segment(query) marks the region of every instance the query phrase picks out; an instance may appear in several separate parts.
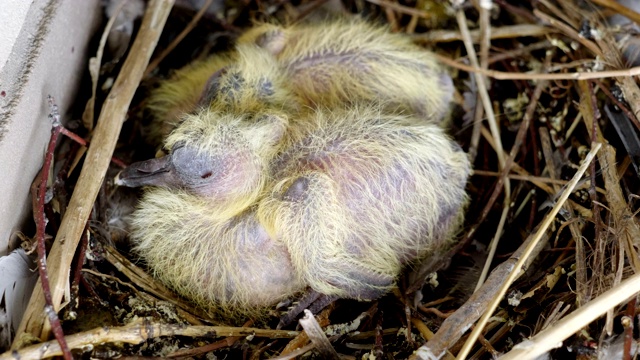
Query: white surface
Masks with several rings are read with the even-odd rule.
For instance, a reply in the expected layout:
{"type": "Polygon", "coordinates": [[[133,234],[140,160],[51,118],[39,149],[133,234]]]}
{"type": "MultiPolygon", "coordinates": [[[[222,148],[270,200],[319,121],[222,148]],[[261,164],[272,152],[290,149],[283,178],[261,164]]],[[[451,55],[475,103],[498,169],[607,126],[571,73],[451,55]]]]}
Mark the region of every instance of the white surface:
{"type": "Polygon", "coordinates": [[[3,0],[0,9],[0,19],[3,19],[0,23],[0,68],[2,68],[6,63],[12,50],[26,17],[28,10],[34,1],[20,0],[3,0]]]}
{"type": "Polygon", "coordinates": [[[4,351],[10,347],[13,337],[19,325],[29,300],[30,295],[37,279],[38,272],[34,270],[35,266],[31,258],[27,255],[23,249],[19,248],[6,256],[0,256],[0,286],[0,298],[4,299],[0,304],[0,352],[4,351]]]}
{"type": "Polygon", "coordinates": [[[49,112],[46,99],[49,94],[55,97],[64,121],[70,104],[76,100],[77,85],[86,68],[87,58],[87,43],[99,22],[101,14],[100,0],[3,0],[0,9],[0,19],[3,19],[0,31],[4,32],[6,26],[7,36],[0,39],[0,60],[7,48],[11,50],[5,61],[0,62],[0,255],[8,253],[12,235],[30,214],[29,188],[32,181],[41,166],[51,127],[47,116],[49,112]],[[12,40],[13,46],[5,43],[12,40]]]}

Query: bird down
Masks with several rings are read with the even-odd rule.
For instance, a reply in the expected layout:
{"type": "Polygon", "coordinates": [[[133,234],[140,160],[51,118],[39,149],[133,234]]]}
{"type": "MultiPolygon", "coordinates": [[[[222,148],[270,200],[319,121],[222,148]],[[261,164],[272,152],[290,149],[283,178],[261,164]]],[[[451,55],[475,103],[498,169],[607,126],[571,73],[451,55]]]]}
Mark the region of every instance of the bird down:
{"type": "Polygon", "coordinates": [[[158,128],[156,136],[165,137],[166,156],[131,165],[120,174],[116,182],[125,186],[148,186],[133,216],[131,237],[139,254],[159,279],[203,307],[250,314],[309,288],[326,295],[366,300],[375,299],[391,289],[402,268],[449,246],[462,220],[466,200],[465,185],[471,168],[466,155],[439,125],[452,94],[451,79],[439,69],[431,54],[414,46],[406,38],[360,21],[338,21],[313,25],[298,25],[286,28],[268,25],[258,26],[240,38],[234,52],[188,66],[162,85],[150,99],[158,128]]]}

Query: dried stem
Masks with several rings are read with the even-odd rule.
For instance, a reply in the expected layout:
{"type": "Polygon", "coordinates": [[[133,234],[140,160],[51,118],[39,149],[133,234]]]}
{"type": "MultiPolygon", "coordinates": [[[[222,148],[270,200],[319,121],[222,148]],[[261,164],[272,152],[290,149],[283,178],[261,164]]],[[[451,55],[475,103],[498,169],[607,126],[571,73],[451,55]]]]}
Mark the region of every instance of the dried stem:
{"type": "MultiPolygon", "coordinates": [[[[232,336],[207,345],[196,348],[190,349],[182,349],[175,351],[171,353],[166,356],[168,358],[172,358],[193,357],[199,355],[204,354],[211,351],[232,346],[243,338],[242,336],[232,336]]],[[[243,324],[243,328],[249,327],[253,325],[253,320],[250,320],[243,324]]]]}
{"type": "MultiPolygon", "coordinates": [[[[482,75],[475,73],[475,78],[478,88],[478,92],[481,99],[494,142],[496,149],[496,153],[501,170],[505,170],[505,156],[502,144],[501,136],[486,85],[485,79],[482,75]]],[[[510,182],[503,178],[503,182],[505,193],[503,210],[500,221],[490,245],[489,255],[487,259],[485,267],[480,278],[479,283],[483,282],[493,258],[505,223],[511,201],[511,191],[510,182]]],[[[467,25],[467,20],[463,9],[457,9],[456,17],[457,22],[463,37],[463,41],[470,61],[474,67],[478,67],[479,65],[467,25]]],[[[481,7],[487,8],[486,4],[481,7]]]]}
{"type": "Polygon", "coordinates": [[[439,61],[451,67],[464,71],[483,75],[500,80],[585,80],[618,77],[632,77],[640,75],[640,66],[627,69],[589,72],[557,73],[534,73],[512,72],[507,72],[492,70],[484,70],[477,66],[469,66],[442,55],[435,54],[439,61]]]}
{"type": "Polygon", "coordinates": [[[63,331],[57,314],[54,309],[47,267],[45,236],[46,225],[47,221],[44,208],[46,201],[47,185],[56,146],[62,127],[57,105],[55,103],[53,97],[49,96],[48,99],[51,110],[50,118],[52,119],[52,131],[43,166],[39,178],[40,182],[36,196],[36,207],[33,208],[36,225],[36,242],[38,257],[38,269],[41,287],[44,298],[44,311],[51,325],[52,330],[61,350],[63,357],[67,360],[73,359],[69,348],[65,340],[63,331]]]}
{"type": "Polygon", "coordinates": [[[187,25],[178,35],[160,54],[160,55],[151,61],[145,69],[143,77],[147,77],[160,63],[163,59],[173,51],[177,46],[194,28],[213,2],[213,0],[206,0],[206,1],[195,15],[187,25]]]}
{"type": "Polygon", "coordinates": [[[88,131],[92,131],[94,127],[95,111],[95,102],[102,60],[107,40],[112,28],[122,9],[129,0],[121,0],[111,17],[105,26],[95,56],[89,59],[89,72],[91,77],[92,85],[91,84],[92,93],[90,98],[87,102],[82,117],[83,125],[88,131]]]}
{"type": "Polygon", "coordinates": [[[627,307],[626,315],[621,319],[624,329],[624,343],[623,360],[632,360],[632,355],[631,351],[632,349],[632,343],[634,340],[633,335],[634,325],[634,321],[636,313],[636,309],[637,295],[628,302],[627,307]]]}
{"type": "MultiPolygon", "coordinates": [[[[296,349],[302,348],[309,342],[309,338],[305,331],[302,331],[298,336],[290,341],[281,352],[281,356],[282,356],[294,353],[296,349]]],[[[319,314],[317,316],[317,320],[321,327],[325,327],[330,324],[329,317],[333,309],[330,307],[325,309],[319,314]]]]}
{"type": "MultiPolygon", "coordinates": [[[[519,24],[507,26],[497,27],[492,28],[490,35],[490,40],[499,39],[507,39],[521,37],[533,37],[549,35],[557,31],[556,30],[543,26],[531,24],[519,24]]],[[[459,41],[463,39],[461,32],[448,30],[435,30],[425,33],[412,35],[413,40],[418,43],[441,43],[459,41]]],[[[473,30],[469,32],[471,39],[474,43],[480,42],[482,32],[479,30],[473,30]]]]}
{"type": "Polygon", "coordinates": [[[613,10],[618,13],[630,19],[635,22],[640,24],[640,14],[633,10],[628,8],[617,2],[612,0],[591,0],[595,3],[613,10]]]}
{"type": "Polygon", "coordinates": [[[406,6],[393,2],[385,0],[366,0],[369,2],[379,6],[399,12],[399,13],[416,16],[424,18],[430,18],[431,16],[429,12],[406,6]]]}
{"type": "Polygon", "coordinates": [[[305,315],[299,322],[320,354],[323,359],[339,359],[339,356],[331,344],[313,315],[309,310],[304,310],[305,315]]]}
{"type": "MultiPolygon", "coordinates": [[[[140,319],[121,327],[100,327],[92,330],[71,335],[66,337],[67,342],[71,348],[80,348],[90,345],[119,342],[133,344],[139,344],[149,339],[168,336],[207,337],[219,337],[223,336],[232,337],[240,336],[244,337],[249,336],[263,337],[276,339],[283,338],[292,338],[298,335],[298,331],[278,330],[270,330],[255,328],[218,326],[194,326],[174,325],[151,322],[145,319],[140,319]]],[[[20,350],[6,352],[0,355],[0,360],[8,360],[18,358],[22,360],[37,359],[62,355],[60,348],[56,342],[49,341],[44,343],[33,345],[20,350]]]]}

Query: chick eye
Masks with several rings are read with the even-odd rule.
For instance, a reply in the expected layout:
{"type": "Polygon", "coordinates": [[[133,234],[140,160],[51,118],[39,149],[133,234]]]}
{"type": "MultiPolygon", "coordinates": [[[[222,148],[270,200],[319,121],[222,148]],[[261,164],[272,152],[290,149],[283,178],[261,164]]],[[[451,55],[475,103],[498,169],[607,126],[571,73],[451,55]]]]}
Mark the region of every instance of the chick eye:
{"type": "MultiPolygon", "coordinates": [[[[244,77],[238,72],[233,72],[229,74],[229,75],[224,84],[220,89],[220,92],[233,98],[235,94],[241,91],[245,81],[244,77]]],[[[225,72],[226,74],[226,69],[225,72]]]]}
{"type": "Polygon", "coordinates": [[[206,179],[210,177],[210,175],[211,177],[213,173],[210,171],[207,172],[201,175],[202,180],[203,179],[206,179]]]}
{"type": "Polygon", "coordinates": [[[210,154],[204,153],[188,146],[184,146],[173,150],[172,155],[172,163],[178,175],[187,183],[197,183],[199,179],[207,179],[213,176],[215,164],[218,164],[218,159],[210,154]]]}
{"type": "Polygon", "coordinates": [[[228,71],[226,67],[224,67],[213,74],[208,80],[199,101],[199,106],[208,106],[218,95],[220,91],[221,83],[221,79],[224,74],[228,71]]]}
{"type": "Polygon", "coordinates": [[[259,93],[261,97],[266,98],[271,96],[275,93],[272,82],[265,78],[261,78],[259,81],[258,87],[259,89],[259,93]]]}

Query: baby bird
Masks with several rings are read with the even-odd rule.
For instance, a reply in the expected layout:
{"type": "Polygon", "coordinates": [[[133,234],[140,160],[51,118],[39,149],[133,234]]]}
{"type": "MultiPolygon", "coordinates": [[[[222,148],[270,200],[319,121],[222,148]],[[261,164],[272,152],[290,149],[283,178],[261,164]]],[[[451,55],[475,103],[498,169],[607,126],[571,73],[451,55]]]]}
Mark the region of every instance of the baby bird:
{"type": "Polygon", "coordinates": [[[402,268],[447,247],[460,224],[466,199],[465,186],[470,169],[466,155],[438,124],[445,112],[452,93],[451,79],[442,72],[429,53],[411,45],[407,39],[360,21],[341,20],[322,25],[260,26],[242,35],[234,51],[191,65],[180,71],[153,94],[150,102],[167,155],[132,165],[121,173],[116,182],[124,186],[149,186],[133,216],[131,237],[138,252],[159,279],[205,308],[252,314],[308,288],[325,295],[367,300],[379,297],[392,287],[402,268]]]}
{"type": "Polygon", "coordinates": [[[413,43],[405,36],[388,32],[386,28],[355,19],[343,19],[327,22],[303,23],[285,27],[268,24],[254,27],[238,39],[237,50],[256,45],[273,55],[282,68],[300,102],[305,105],[315,107],[320,106],[333,107],[356,103],[372,102],[394,112],[408,112],[435,122],[440,121],[448,109],[453,89],[451,78],[441,69],[433,55],[413,43]]]}
{"type": "Polygon", "coordinates": [[[202,107],[208,107],[243,113],[268,105],[285,110],[298,112],[307,109],[344,107],[355,104],[372,103],[388,112],[416,114],[423,120],[439,122],[447,112],[453,89],[451,78],[437,63],[433,54],[411,43],[408,37],[390,33],[383,27],[352,19],[294,25],[286,27],[264,24],[253,28],[240,37],[234,50],[190,65],[176,72],[172,79],[163,83],[150,97],[150,107],[156,120],[154,135],[156,142],[164,138],[181,120],[181,114],[193,112],[202,107]]]}
{"type": "Polygon", "coordinates": [[[127,186],[156,185],[147,190],[134,214],[132,237],[138,252],[157,276],[182,294],[205,306],[245,312],[271,305],[308,287],[322,294],[359,299],[374,299],[388,291],[404,266],[446,246],[460,223],[466,198],[464,189],[470,166],[465,153],[436,124],[420,123],[410,116],[385,114],[369,107],[354,107],[349,109],[319,110],[309,115],[302,126],[292,126],[282,115],[239,116],[205,110],[187,117],[168,137],[164,147],[171,150],[167,157],[134,164],[119,175],[119,184],[127,186]]]}

